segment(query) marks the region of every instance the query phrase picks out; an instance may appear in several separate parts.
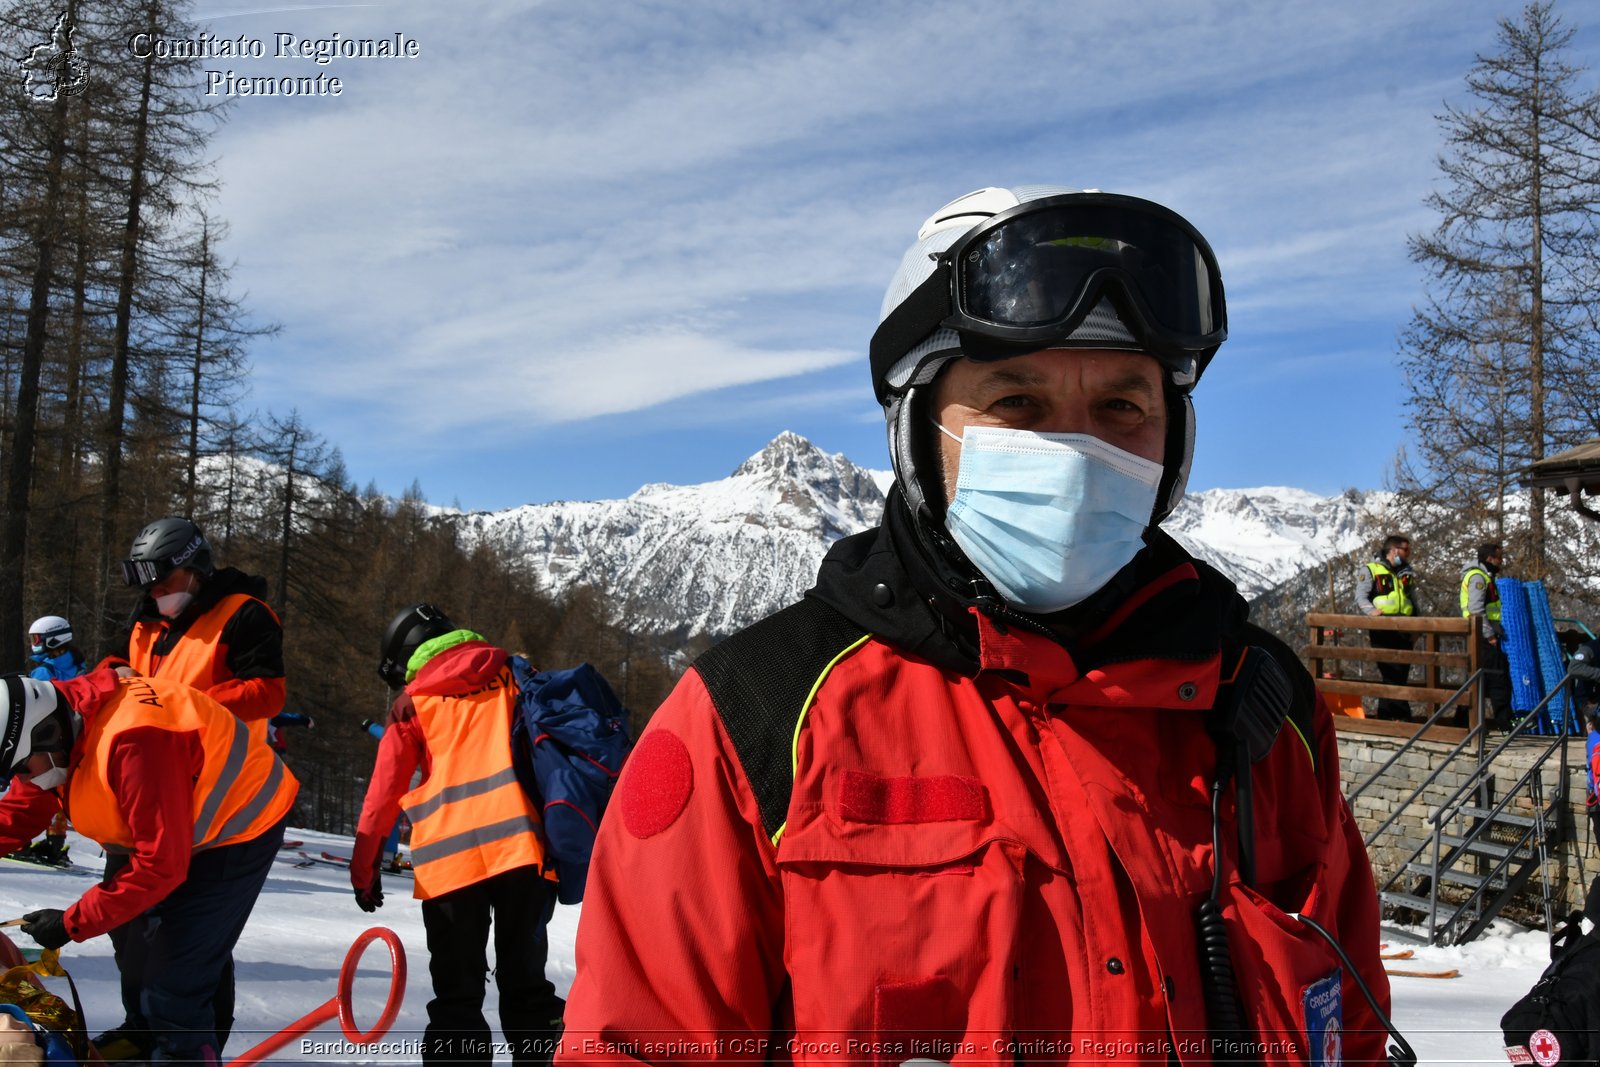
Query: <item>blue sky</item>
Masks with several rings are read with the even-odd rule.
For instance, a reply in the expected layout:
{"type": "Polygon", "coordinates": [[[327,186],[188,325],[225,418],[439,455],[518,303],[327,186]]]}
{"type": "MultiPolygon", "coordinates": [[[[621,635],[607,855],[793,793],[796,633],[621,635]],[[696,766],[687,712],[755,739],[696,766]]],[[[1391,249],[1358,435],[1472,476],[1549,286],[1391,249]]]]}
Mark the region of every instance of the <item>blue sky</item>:
{"type": "MultiPolygon", "coordinates": [[[[1142,195],[1175,206],[1211,239],[1228,289],[1231,334],[1196,393],[1200,434],[1191,488],[1291,485],[1326,493],[1379,486],[1406,433],[1395,338],[1424,290],[1404,238],[1432,224],[1422,200],[1436,182],[1437,112],[1461,93],[1474,52],[1493,51],[1496,20],[1521,10],[1506,0],[1296,2],[1223,0],[1004,3],[498,2],[200,6],[207,33],[262,39],[269,57],[205,61],[242,77],[331,74],[344,84],[338,98],[239,98],[213,142],[237,290],[282,333],[255,343],[252,407],[300,413],[344,453],[352,478],[396,494],[417,478],[431,501],[475,508],[624,495],[645,484],[721,478],[778,432],[789,428],[866,466],[888,467],[882,423],[868,384],[865,353],[884,286],[924,216],[949,199],[983,185],[1052,182],[1142,195]],[[303,37],[410,37],[421,53],[410,59],[271,59],[277,32],[303,37]]],[[[1580,28],[1575,57],[1589,62],[1600,36],[1570,2],[1564,16],[1580,28]]]]}

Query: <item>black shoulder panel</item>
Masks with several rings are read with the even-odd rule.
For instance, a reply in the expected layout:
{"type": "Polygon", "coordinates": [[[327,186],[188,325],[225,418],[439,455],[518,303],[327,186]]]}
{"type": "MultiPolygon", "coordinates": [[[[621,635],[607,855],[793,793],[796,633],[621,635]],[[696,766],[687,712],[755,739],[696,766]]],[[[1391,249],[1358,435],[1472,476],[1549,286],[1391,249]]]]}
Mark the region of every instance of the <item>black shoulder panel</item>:
{"type": "MultiPolygon", "coordinates": [[[[1314,730],[1313,723],[1317,697],[1314,683],[1307,669],[1291,647],[1275,635],[1255,624],[1246,622],[1242,636],[1245,643],[1260,647],[1270,654],[1283,670],[1292,683],[1293,693],[1287,717],[1295,726],[1308,746],[1313,746],[1314,730]]],[[[1315,760],[1315,747],[1311,751],[1315,760]]]]}
{"type": "Polygon", "coordinates": [[[728,733],[759,806],[764,831],[770,840],[784,824],[793,787],[792,737],[809,693],[831,662],[868,633],[833,608],[809,596],[717,644],[697,658],[694,664],[728,733]]]}

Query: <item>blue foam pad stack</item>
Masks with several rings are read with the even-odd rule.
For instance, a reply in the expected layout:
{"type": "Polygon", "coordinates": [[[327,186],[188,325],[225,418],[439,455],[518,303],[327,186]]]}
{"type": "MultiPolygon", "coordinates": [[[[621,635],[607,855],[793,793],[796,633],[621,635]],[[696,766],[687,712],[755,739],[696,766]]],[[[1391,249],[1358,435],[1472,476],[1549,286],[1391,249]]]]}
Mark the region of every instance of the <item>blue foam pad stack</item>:
{"type": "MultiPolygon", "coordinates": [[[[1566,675],[1565,661],[1551,612],[1546,589],[1542,581],[1525,583],[1532,622],[1543,692],[1548,694],[1566,675]]],[[[1551,700],[1544,717],[1551,726],[1551,732],[1564,734],[1585,732],[1577,721],[1565,690],[1557,693],[1551,700]]]]}
{"type": "Polygon", "coordinates": [[[1503,648],[1508,660],[1512,693],[1512,708],[1519,716],[1533,709],[1543,697],[1529,599],[1523,583],[1516,579],[1501,577],[1495,580],[1500,597],[1504,635],[1503,648]]]}

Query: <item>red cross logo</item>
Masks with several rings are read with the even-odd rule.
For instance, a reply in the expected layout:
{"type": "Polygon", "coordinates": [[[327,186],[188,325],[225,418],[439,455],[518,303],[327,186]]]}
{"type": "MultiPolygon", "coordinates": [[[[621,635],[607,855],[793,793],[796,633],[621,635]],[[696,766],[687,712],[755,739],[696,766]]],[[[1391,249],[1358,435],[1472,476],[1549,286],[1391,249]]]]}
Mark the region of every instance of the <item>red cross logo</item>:
{"type": "Polygon", "coordinates": [[[1561,1060],[1561,1044],[1553,1033],[1545,1029],[1540,1029],[1529,1036],[1529,1047],[1535,1060],[1541,1067],[1552,1067],[1561,1060]]]}

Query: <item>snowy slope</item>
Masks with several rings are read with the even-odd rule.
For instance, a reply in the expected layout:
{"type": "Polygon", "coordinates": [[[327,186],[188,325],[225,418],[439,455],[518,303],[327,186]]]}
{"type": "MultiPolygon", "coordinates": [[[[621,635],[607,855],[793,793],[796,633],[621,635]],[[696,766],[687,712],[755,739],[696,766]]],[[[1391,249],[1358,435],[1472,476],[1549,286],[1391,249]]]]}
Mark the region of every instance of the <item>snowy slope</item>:
{"type": "MultiPolygon", "coordinates": [[[[388,926],[401,936],[408,955],[408,975],[400,1018],[379,1052],[291,1043],[272,1062],[302,1064],[340,1063],[393,1064],[418,1062],[413,1050],[426,1020],[425,1005],[430,995],[425,944],[419,905],[406,895],[410,884],[399,878],[386,879],[386,906],[370,917],[356,909],[345,870],[330,866],[295,868],[296,854],[282,854],[236,952],[238,968],[237,1026],[226,1052],[236,1057],[261,1037],[304,1015],[333,995],[345,951],[362,930],[374,925],[388,926]]],[[[1456,949],[1417,947],[1415,958],[1390,966],[1432,970],[1458,968],[1464,976],[1450,980],[1392,978],[1396,1021],[1427,1066],[1506,1062],[1497,1023],[1504,1011],[1535,982],[1548,959],[1547,936],[1498,922],[1486,938],[1456,949]]],[[[7,862],[0,865],[0,920],[37,907],[66,907],[91,884],[90,873],[70,873],[7,862]]],[[[116,974],[108,939],[103,937],[66,948],[62,958],[80,988],[89,1025],[96,1032],[121,1020],[116,974]]],[[[377,945],[363,959],[355,984],[356,1022],[365,1028],[375,1021],[388,986],[388,959],[377,945]]],[[[574,941],[580,908],[560,906],[552,923],[549,977],[564,996],[574,976],[574,941]]],[[[350,840],[291,829],[313,855],[324,849],[348,855],[350,840]]],[[[94,845],[75,838],[72,854],[97,874],[100,865],[94,845]]],[[[340,1042],[336,1022],[304,1041],[340,1042]]],[[[1391,947],[1401,947],[1403,932],[1385,931],[1391,947]]],[[[491,991],[485,1010],[495,1026],[494,996],[491,991]]],[[[16,934],[18,944],[31,945],[31,939],[16,934]]]]}
{"type": "MultiPolygon", "coordinates": [[[[892,474],[858,467],[842,455],[825,453],[804,438],[786,431],[723,480],[690,486],[648,485],[624,500],[544,504],[461,516],[465,537],[490,539],[524,559],[558,596],[582,581],[601,587],[626,626],[659,633],[729,633],[791,602],[812,584],[818,564],[831,542],[877,524],[892,474]]],[[[1359,545],[1357,518],[1364,504],[1359,493],[1327,498],[1290,487],[1239,490],[1217,489],[1190,494],[1165,525],[1185,546],[1232,577],[1249,598],[1305,569],[1359,545]]]]}

